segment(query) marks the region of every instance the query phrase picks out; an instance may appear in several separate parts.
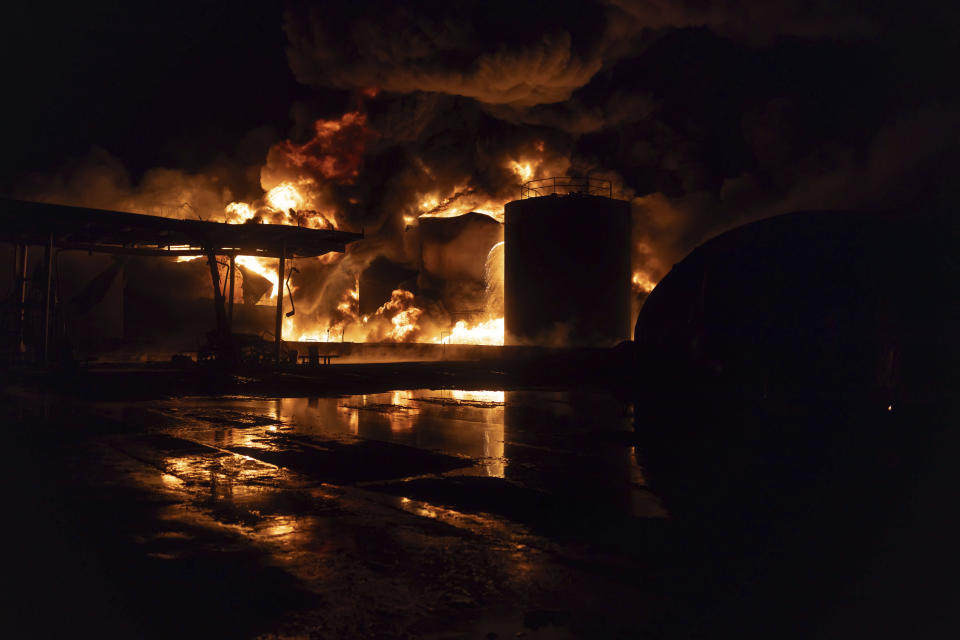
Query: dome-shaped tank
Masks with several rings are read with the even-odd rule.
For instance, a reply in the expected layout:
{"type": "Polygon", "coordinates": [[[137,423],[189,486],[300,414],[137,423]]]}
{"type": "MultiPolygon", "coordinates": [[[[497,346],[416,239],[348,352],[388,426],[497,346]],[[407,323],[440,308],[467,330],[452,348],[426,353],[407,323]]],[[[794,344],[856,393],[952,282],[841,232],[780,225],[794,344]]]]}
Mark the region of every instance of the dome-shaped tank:
{"type": "Polygon", "coordinates": [[[629,203],[587,192],[559,193],[553,188],[547,196],[525,187],[524,194],[531,196],[505,204],[504,286],[506,343],[551,346],[612,346],[630,337],[630,241],[631,222],[629,203]]]}
{"type": "Polygon", "coordinates": [[[842,529],[856,527],[863,535],[889,515],[891,505],[911,503],[912,496],[890,497],[915,481],[916,474],[932,471],[935,458],[950,481],[932,480],[930,485],[943,493],[936,512],[960,498],[954,467],[960,444],[955,430],[958,392],[960,289],[956,259],[958,242],[948,223],[934,217],[822,211],[789,214],[741,226],[704,243],[671,269],[646,300],[636,324],[635,410],[638,439],[636,451],[648,481],[675,517],[699,528],[709,523],[710,535],[723,528],[738,536],[757,536],[764,526],[788,530],[811,523],[842,529]],[[850,496],[857,496],[857,509],[850,509],[850,496]],[[866,500],[866,486],[875,500],[866,500]]]}
{"type": "Polygon", "coordinates": [[[956,282],[950,275],[951,250],[946,235],[922,220],[859,213],[822,211],[790,214],[756,222],[722,234],[694,250],[665,276],[647,299],[637,321],[635,341],[659,379],[669,370],[681,375],[709,376],[733,387],[747,399],[804,397],[813,392],[890,396],[907,381],[914,392],[925,393],[942,385],[943,375],[954,366],[944,347],[955,332],[955,301],[956,282]]]}

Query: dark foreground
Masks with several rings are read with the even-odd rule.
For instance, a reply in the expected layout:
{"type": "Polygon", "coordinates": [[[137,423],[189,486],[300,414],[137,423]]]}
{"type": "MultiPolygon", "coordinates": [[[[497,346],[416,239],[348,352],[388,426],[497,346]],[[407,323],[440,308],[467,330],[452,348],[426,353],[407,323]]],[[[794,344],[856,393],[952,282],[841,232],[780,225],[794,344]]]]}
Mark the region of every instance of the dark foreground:
{"type": "Polygon", "coordinates": [[[629,406],[607,394],[590,392],[418,390],[328,397],[203,396],[126,400],[46,394],[13,385],[4,399],[8,496],[6,634],[15,637],[165,637],[498,638],[637,637],[662,606],[661,568],[669,563],[668,521],[657,499],[647,491],[635,459],[629,406]]]}
{"type": "Polygon", "coordinates": [[[634,407],[618,389],[588,384],[589,371],[563,390],[517,384],[516,374],[483,364],[409,364],[325,368],[311,376],[288,373],[249,377],[178,371],[115,370],[7,382],[3,404],[7,505],[4,631],[10,637],[612,638],[954,638],[960,628],[960,539],[957,412],[950,397],[878,403],[874,397],[809,397],[794,403],[741,403],[729,389],[683,384],[655,387],[634,407]]]}

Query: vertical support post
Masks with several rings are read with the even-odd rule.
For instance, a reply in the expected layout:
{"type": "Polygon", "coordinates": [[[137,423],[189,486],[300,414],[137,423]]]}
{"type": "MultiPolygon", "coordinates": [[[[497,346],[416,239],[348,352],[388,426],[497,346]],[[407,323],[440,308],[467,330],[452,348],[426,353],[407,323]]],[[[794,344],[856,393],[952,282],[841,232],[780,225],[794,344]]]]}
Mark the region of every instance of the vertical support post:
{"type": "Polygon", "coordinates": [[[19,291],[18,328],[18,347],[21,354],[26,352],[25,336],[26,306],[27,284],[27,274],[29,246],[26,243],[19,245],[19,281],[18,285],[19,291]]]}
{"type": "Polygon", "coordinates": [[[233,327],[234,297],[235,291],[235,265],[236,255],[231,253],[229,263],[229,271],[228,275],[229,281],[228,323],[228,330],[232,335],[233,327]]]}
{"type": "Polygon", "coordinates": [[[275,364],[279,366],[281,359],[282,341],[283,303],[284,288],[285,264],[285,247],[282,247],[279,258],[278,269],[278,284],[276,313],[275,330],[275,364]]]}
{"type": "Polygon", "coordinates": [[[214,296],[214,301],[216,321],[216,331],[220,337],[226,333],[226,315],[224,307],[224,297],[220,287],[219,279],[220,279],[218,266],[215,253],[211,252],[208,255],[208,264],[211,276],[214,296]]]}
{"type": "Polygon", "coordinates": [[[49,363],[50,329],[51,301],[52,270],[53,264],[53,235],[51,232],[45,250],[46,280],[43,295],[42,324],[43,329],[42,348],[42,358],[44,366],[49,363]]]}

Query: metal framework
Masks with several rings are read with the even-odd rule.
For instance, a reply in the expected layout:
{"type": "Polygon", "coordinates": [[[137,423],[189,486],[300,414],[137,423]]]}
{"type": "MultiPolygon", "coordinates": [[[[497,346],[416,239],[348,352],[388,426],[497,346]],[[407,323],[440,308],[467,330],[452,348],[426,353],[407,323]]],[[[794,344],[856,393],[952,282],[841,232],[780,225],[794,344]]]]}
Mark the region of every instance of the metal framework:
{"type": "Polygon", "coordinates": [[[554,177],[532,180],[525,183],[521,186],[521,199],[525,199],[556,194],[564,194],[579,193],[612,198],[612,186],[611,181],[587,177],[578,177],[564,176],[562,177],[554,177]]]}
{"type": "MultiPolygon", "coordinates": [[[[235,258],[239,255],[278,258],[278,282],[285,282],[286,259],[317,256],[332,252],[344,252],[347,244],[363,238],[363,234],[271,224],[231,224],[193,220],[183,220],[123,212],[0,198],[0,242],[12,243],[17,249],[16,271],[19,299],[18,324],[22,349],[25,314],[28,251],[30,246],[43,246],[46,276],[41,314],[43,327],[42,356],[45,363],[49,357],[52,259],[54,250],[69,250],[160,257],[207,255],[213,287],[218,336],[230,335],[233,313],[235,258]],[[221,291],[216,256],[229,256],[229,292],[221,291]]],[[[275,334],[276,360],[279,364],[282,348],[283,288],[278,291],[275,334]]]]}

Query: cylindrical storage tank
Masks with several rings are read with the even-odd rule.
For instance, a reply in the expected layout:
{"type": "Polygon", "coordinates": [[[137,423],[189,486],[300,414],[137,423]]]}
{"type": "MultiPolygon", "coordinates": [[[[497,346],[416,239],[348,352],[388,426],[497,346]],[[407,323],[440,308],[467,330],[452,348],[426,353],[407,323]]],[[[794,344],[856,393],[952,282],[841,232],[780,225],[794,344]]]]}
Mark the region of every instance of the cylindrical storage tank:
{"type": "Polygon", "coordinates": [[[607,347],[630,338],[631,216],[628,202],[586,193],[551,194],[509,202],[505,206],[504,253],[505,340],[507,345],[576,346],[607,347]]]}
{"type": "Polygon", "coordinates": [[[424,216],[419,218],[421,269],[418,283],[422,293],[443,301],[448,310],[469,309],[481,309],[484,303],[484,273],[487,257],[492,247],[503,240],[503,226],[495,219],[483,213],[472,212],[454,217],[434,217],[424,216]]]}

